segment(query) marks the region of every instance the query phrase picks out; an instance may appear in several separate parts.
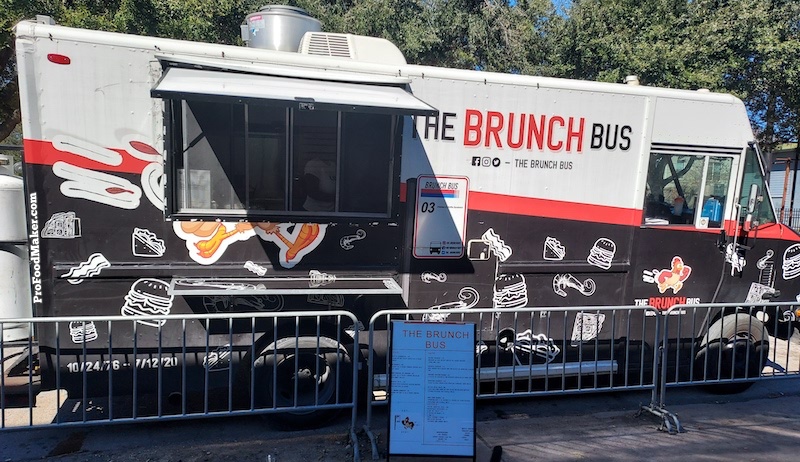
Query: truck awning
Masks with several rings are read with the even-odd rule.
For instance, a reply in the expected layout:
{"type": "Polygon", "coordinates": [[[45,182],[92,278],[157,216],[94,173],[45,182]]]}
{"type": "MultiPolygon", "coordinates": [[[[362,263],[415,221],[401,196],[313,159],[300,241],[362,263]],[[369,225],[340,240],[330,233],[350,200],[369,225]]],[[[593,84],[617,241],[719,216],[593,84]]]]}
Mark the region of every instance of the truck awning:
{"type": "Polygon", "coordinates": [[[169,295],[296,295],[319,294],[402,294],[402,289],[392,277],[387,276],[365,277],[349,277],[325,275],[321,272],[322,276],[308,277],[237,278],[180,278],[172,279],[169,290],[169,295]]]}
{"type": "Polygon", "coordinates": [[[362,112],[407,115],[435,115],[438,111],[406,91],[400,87],[301,79],[240,73],[170,67],[164,73],[161,79],[151,91],[151,96],[166,99],[202,99],[217,100],[221,98],[233,98],[239,101],[249,103],[269,103],[283,106],[296,107],[302,110],[323,110],[362,112]]]}

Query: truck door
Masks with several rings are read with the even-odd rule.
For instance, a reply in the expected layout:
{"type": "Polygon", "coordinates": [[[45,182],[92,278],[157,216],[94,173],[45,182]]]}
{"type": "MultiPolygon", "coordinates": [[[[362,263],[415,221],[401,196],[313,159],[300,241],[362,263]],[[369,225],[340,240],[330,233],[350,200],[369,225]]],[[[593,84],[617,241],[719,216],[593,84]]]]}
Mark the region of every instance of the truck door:
{"type": "Polygon", "coordinates": [[[643,224],[637,243],[638,253],[637,264],[639,279],[633,284],[636,303],[650,305],[664,311],[675,304],[711,302],[718,291],[725,264],[724,254],[720,252],[720,238],[733,201],[728,200],[735,192],[735,159],[742,152],[735,148],[684,146],[671,144],[653,143],[651,150],[647,175],[643,213],[643,224]]]}

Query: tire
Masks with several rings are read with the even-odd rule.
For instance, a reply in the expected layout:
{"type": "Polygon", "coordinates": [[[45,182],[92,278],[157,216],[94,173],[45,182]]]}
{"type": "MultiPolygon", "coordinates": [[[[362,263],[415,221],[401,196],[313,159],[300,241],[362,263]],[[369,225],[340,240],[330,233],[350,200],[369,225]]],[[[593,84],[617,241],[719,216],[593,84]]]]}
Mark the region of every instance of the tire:
{"type": "Polygon", "coordinates": [[[745,313],[737,313],[723,316],[711,325],[705,337],[701,340],[695,359],[695,377],[707,380],[724,380],[748,378],[753,381],[714,384],[706,386],[709,391],[724,394],[737,393],[748,389],[760,375],[769,353],[769,346],[766,328],[761,321],[745,313]]]}
{"type": "Polygon", "coordinates": [[[247,389],[252,391],[251,396],[255,409],[302,407],[308,406],[309,410],[296,410],[273,414],[277,419],[293,427],[313,428],[324,425],[340,413],[340,409],[310,409],[316,405],[349,403],[353,398],[352,379],[353,373],[352,354],[343,341],[350,338],[343,333],[339,343],[333,338],[321,334],[318,341],[316,335],[303,334],[295,339],[293,329],[290,337],[283,331],[275,343],[272,333],[265,334],[256,343],[256,356],[245,363],[253,366],[252,390],[249,369],[245,375],[247,389]]]}

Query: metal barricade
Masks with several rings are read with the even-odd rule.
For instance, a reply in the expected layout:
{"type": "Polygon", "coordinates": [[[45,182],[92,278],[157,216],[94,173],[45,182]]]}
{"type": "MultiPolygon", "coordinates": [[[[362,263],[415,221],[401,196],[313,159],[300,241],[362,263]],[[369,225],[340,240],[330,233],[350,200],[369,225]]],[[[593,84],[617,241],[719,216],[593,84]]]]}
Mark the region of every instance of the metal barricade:
{"type": "Polygon", "coordinates": [[[258,414],[279,414],[281,419],[300,424],[304,419],[314,418],[316,422],[347,409],[351,411],[350,436],[353,442],[355,460],[359,460],[355,429],[357,414],[359,324],[354,314],[344,311],[302,312],[151,316],[51,317],[0,320],[0,329],[4,323],[28,324],[37,339],[0,345],[4,373],[0,378],[0,431],[53,426],[93,425],[258,414]]]}
{"type": "Polygon", "coordinates": [[[388,331],[392,320],[408,320],[460,322],[476,323],[477,338],[476,351],[476,399],[486,399],[627,390],[652,390],[651,408],[655,409],[659,349],[661,317],[654,308],[637,306],[592,307],[484,309],[388,310],[377,312],[370,320],[367,389],[368,404],[365,431],[372,442],[373,458],[378,454],[376,438],[371,430],[373,406],[386,405],[388,397],[388,378],[385,372],[390,366],[391,341],[388,331]],[[376,366],[376,351],[386,351],[387,365],[376,366]]]}
{"type": "Polygon", "coordinates": [[[704,385],[722,392],[739,392],[758,380],[794,378],[800,377],[800,336],[795,333],[799,307],[797,301],[751,305],[741,303],[676,305],[669,309],[664,316],[663,343],[669,347],[663,350],[661,362],[665,365],[662,372],[659,403],[663,408],[667,386],[704,385]],[[693,341],[675,341],[685,337],[693,341]]]}

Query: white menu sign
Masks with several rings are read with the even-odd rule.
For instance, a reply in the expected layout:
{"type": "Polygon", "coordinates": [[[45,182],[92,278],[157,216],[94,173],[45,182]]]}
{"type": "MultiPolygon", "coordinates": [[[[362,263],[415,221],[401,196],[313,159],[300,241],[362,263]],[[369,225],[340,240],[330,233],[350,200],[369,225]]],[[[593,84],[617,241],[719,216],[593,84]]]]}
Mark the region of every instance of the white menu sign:
{"type": "Polygon", "coordinates": [[[417,182],[414,246],[413,250],[415,258],[460,258],[464,253],[464,237],[466,225],[469,182],[466,177],[459,177],[420,175],[417,182]]]}
{"type": "Polygon", "coordinates": [[[409,321],[392,321],[392,345],[389,381],[389,455],[425,455],[475,458],[475,323],[428,323],[409,321]]]}

